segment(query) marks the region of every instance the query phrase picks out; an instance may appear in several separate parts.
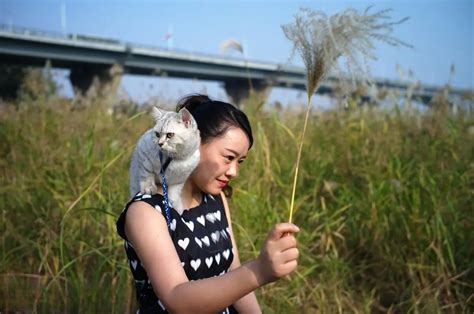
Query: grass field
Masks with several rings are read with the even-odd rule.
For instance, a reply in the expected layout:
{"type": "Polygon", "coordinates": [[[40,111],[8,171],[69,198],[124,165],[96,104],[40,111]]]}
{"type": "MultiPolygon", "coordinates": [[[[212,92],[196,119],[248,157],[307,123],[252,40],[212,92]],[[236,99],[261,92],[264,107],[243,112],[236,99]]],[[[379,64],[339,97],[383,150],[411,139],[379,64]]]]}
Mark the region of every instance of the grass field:
{"type": "MultiPolygon", "coordinates": [[[[381,312],[404,313],[472,313],[474,308],[474,119],[472,112],[452,113],[445,107],[420,112],[399,109],[387,110],[375,107],[357,107],[348,109],[335,109],[312,114],[305,139],[296,196],[294,221],[302,230],[298,236],[301,255],[297,274],[256,291],[264,313],[364,313],[381,312]]],[[[127,200],[128,168],[131,151],[139,135],[153,124],[144,110],[113,114],[91,99],[88,106],[71,110],[71,101],[51,95],[36,97],[24,97],[2,111],[0,122],[1,217],[0,222],[0,312],[53,312],[112,313],[134,312],[136,306],[133,283],[121,240],[115,232],[115,221],[127,200]]],[[[244,261],[256,256],[267,232],[274,223],[287,220],[297,145],[304,114],[303,109],[275,110],[265,106],[261,109],[256,99],[250,99],[245,107],[251,120],[256,142],[233,185],[234,195],[230,202],[241,257],[244,261]]]]}

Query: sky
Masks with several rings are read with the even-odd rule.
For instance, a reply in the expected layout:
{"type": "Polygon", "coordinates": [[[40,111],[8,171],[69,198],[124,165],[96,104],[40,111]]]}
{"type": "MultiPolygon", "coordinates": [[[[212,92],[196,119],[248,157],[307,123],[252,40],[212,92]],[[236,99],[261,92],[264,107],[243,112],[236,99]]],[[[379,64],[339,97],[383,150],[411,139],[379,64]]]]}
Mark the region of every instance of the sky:
{"type": "MultiPolygon", "coordinates": [[[[450,82],[453,87],[474,89],[474,52],[473,48],[474,34],[474,0],[344,1],[340,0],[312,1],[255,0],[239,1],[234,0],[204,1],[177,0],[173,1],[115,0],[0,0],[0,24],[64,33],[84,34],[130,42],[199,53],[220,54],[219,48],[223,41],[233,38],[243,43],[246,59],[285,64],[303,65],[297,54],[291,60],[292,45],[283,34],[281,25],[291,23],[301,7],[332,14],[351,8],[362,10],[373,4],[373,11],[391,8],[393,20],[410,17],[404,24],[396,25],[392,35],[413,46],[413,48],[399,48],[377,43],[374,50],[377,60],[370,63],[372,75],[376,77],[420,81],[425,84],[443,85],[450,82]],[[450,69],[454,64],[455,73],[451,76],[450,69]],[[167,39],[167,33],[172,33],[171,39],[167,39]]],[[[217,82],[206,83],[202,82],[151,78],[140,76],[124,76],[121,86],[121,93],[139,101],[157,96],[172,98],[193,92],[208,92],[211,96],[221,98],[226,97],[224,91],[217,82]]],[[[284,89],[276,89],[270,96],[281,101],[292,101],[301,96],[301,92],[284,89]]],[[[71,93],[66,79],[68,74],[60,71],[57,76],[63,75],[63,93],[71,93]]],[[[230,56],[239,57],[236,51],[230,56]]]]}

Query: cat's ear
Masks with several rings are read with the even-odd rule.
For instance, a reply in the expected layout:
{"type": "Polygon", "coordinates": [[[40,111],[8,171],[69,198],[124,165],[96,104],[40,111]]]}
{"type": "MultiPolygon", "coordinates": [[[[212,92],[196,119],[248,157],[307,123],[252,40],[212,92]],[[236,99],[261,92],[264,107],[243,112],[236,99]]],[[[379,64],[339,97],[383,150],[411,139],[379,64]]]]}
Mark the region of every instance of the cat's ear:
{"type": "Polygon", "coordinates": [[[179,114],[186,127],[194,126],[192,125],[195,124],[195,121],[193,117],[189,111],[185,108],[184,108],[179,111],[179,114]]]}
{"type": "Polygon", "coordinates": [[[164,113],[159,109],[155,106],[154,106],[152,110],[152,115],[156,122],[157,121],[158,121],[163,117],[164,113]]]}

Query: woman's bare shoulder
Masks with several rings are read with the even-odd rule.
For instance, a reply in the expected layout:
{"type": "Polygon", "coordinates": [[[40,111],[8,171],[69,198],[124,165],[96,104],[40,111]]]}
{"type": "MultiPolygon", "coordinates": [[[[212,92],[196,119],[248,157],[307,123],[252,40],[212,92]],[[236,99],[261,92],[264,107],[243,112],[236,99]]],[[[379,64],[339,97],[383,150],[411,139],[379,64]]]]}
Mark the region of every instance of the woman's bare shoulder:
{"type": "Polygon", "coordinates": [[[131,203],[126,213],[125,226],[125,232],[128,238],[134,238],[135,233],[147,234],[151,234],[150,232],[154,233],[163,229],[163,232],[168,232],[166,222],[161,212],[156,209],[150,204],[146,202],[142,201],[138,201],[131,203]]]}

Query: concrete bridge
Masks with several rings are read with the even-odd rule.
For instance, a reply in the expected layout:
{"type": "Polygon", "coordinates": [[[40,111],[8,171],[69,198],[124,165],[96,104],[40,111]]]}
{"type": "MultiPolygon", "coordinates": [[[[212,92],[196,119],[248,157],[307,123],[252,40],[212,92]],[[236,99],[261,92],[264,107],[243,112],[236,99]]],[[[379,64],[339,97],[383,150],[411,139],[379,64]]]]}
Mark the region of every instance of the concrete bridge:
{"type": "MultiPolygon", "coordinates": [[[[0,63],[44,66],[47,60],[51,63],[52,67],[70,69],[70,81],[75,90],[86,94],[94,85],[101,90],[114,91],[118,88],[122,74],[135,74],[216,81],[222,82],[228,95],[237,103],[249,95],[249,87],[256,91],[261,91],[271,86],[284,87],[305,90],[305,70],[299,67],[283,66],[278,64],[229,58],[213,55],[199,54],[121,42],[117,40],[74,34],[65,35],[28,29],[0,26],[0,63]]],[[[441,87],[433,86],[423,86],[413,89],[413,84],[397,80],[375,79],[376,87],[406,93],[410,88],[413,96],[426,104],[441,87]]],[[[321,84],[317,92],[321,94],[332,93],[338,85],[338,79],[330,78],[321,84]]],[[[450,90],[450,96],[460,97],[467,91],[459,90],[450,90]]]]}

